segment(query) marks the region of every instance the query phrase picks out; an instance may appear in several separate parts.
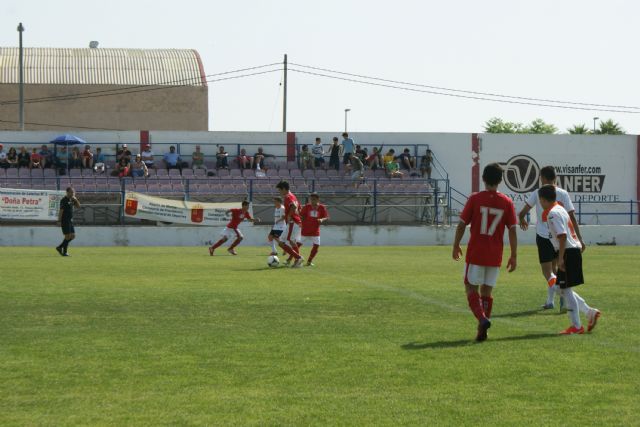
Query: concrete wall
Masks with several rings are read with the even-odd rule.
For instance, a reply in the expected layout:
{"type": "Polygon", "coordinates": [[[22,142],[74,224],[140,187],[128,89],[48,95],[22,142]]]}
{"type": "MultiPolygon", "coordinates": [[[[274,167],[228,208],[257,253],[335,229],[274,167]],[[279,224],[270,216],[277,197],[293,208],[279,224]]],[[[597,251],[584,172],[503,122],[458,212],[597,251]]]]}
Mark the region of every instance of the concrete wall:
{"type": "MultiPolygon", "coordinates": [[[[203,246],[219,238],[220,227],[113,227],[76,227],[77,238],[73,246],[203,246]]],[[[372,226],[325,226],[322,232],[322,244],[329,246],[345,246],[450,245],[454,237],[456,227],[372,226]]],[[[0,246],[56,246],[60,241],[62,236],[59,228],[54,226],[41,226],[39,227],[3,227],[0,236],[0,246]]],[[[615,241],[618,245],[640,245],[640,226],[586,226],[581,228],[586,244],[591,245],[615,241]]],[[[243,227],[245,238],[243,245],[252,246],[266,245],[266,237],[270,228],[266,226],[243,227]]],[[[519,232],[518,237],[521,244],[535,244],[535,232],[531,230],[525,233],[519,232]]]]}
{"type": "MultiPolygon", "coordinates": [[[[51,102],[25,102],[25,129],[30,130],[56,129],[61,132],[73,129],[94,128],[112,130],[137,130],[144,129],[208,131],[208,88],[191,86],[170,87],[166,86],[154,86],[132,89],[128,86],[96,85],[25,85],[25,100],[91,92],[106,91],[125,88],[124,92],[134,90],[141,91],[107,96],[98,96],[51,102]]],[[[0,121],[18,122],[18,104],[0,105],[0,121]]],[[[10,84],[0,84],[0,100],[18,100],[18,85],[10,84]]],[[[0,122],[0,130],[15,130],[19,128],[18,123],[0,122]]]]}

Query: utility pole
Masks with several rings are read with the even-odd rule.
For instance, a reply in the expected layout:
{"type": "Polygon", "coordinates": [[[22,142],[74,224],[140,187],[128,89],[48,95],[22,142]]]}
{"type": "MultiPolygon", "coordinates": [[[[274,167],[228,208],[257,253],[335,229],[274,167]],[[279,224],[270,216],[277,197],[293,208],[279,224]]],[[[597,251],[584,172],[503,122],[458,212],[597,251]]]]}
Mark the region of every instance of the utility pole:
{"type": "Polygon", "coordinates": [[[284,63],[283,61],[284,69],[284,76],[283,81],[284,79],[283,98],[283,132],[287,132],[287,86],[288,82],[287,75],[287,54],[285,54],[284,57],[284,63]]]}
{"type": "Polygon", "coordinates": [[[23,43],[22,34],[24,30],[22,23],[19,23],[17,30],[19,33],[19,122],[20,130],[23,131],[25,130],[24,119],[24,81],[23,58],[23,43]]]}

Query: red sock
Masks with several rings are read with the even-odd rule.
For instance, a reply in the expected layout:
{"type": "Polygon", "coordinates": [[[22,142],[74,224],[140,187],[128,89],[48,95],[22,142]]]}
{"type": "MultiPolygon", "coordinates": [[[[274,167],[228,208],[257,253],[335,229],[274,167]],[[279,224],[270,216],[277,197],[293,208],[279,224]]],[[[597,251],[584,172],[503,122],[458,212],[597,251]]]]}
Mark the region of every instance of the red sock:
{"type": "Polygon", "coordinates": [[[313,260],[317,253],[319,248],[319,245],[315,244],[313,244],[308,260],[309,263],[313,260]]]}
{"type": "Polygon", "coordinates": [[[295,253],[292,248],[287,245],[286,243],[282,243],[281,246],[282,249],[288,254],[292,257],[298,259],[301,257],[295,253]]]}
{"type": "Polygon", "coordinates": [[[482,302],[483,310],[487,318],[490,318],[492,310],[493,298],[492,296],[482,296],[481,298],[482,302]]]}
{"type": "Polygon", "coordinates": [[[479,292],[472,292],[467,294],[468,303],[471,310],[474,315],[479,321],[487,318],[483,310],[481,302],[479,292]]]}
{"type": "Polygon", "coordinates": [[[224,239],[221,239],[212,246],[212,247],[214,250],[220,246],[224,243],[225,243],[227,239],[226,238],[222,238],[224,239]]]}
{"type": "Polygon", "coordinates": [[[233,245],[230,245],[229,249],[232,249],[236,247],[243,239],[242,238],[238,238],[231,244],[233,245]]]}
{"type": "Polygon", "coordinates": [[[298,245],[297,243],[293,241],[289,241],[291,250],[295,253],[297,257],[301,257],[300,256],[298,249],[298,245]]]}
{"type": "MultiPolygon", "coordinates": [[[[301,248],[303,244],[300,242],[299,241],[296,245],[295,250],[298,254],[299,256],[300,252],[300,246],[301,248]]],[[[293,258],[293,256],[290,256],[287,262],[291,262],[291,261],[293,258]]]]}

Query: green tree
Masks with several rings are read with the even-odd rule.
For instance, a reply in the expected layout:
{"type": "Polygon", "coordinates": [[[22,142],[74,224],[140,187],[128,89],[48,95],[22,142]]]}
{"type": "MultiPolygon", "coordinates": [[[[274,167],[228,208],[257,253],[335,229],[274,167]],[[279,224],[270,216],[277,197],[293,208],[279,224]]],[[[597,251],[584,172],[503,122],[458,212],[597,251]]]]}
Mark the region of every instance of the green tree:
{"type": "Polygon", "coordinates": [[[485,133],[521,133],[523,127],[521,123],[508,122],[504,121],[500,118],[494,117],[485,122],[484,129],[485,133]]]}
{"type": "Polygon", "coordinates": [[[521,133],[534,134],[554,134],[559,130],[555,125],[547,123],[543,120],[538,118],[533,120],[530,124],[522,129],[521,133]]]}
{"type": "Polygon", "coordinates": [[[615,122],[611,119],[600,122],[600,129],[596,130],[596,134],[624,135],[627,132],[623,129],[622,129],[619,123],[615,122]]]}
{"type": "Polygon", "coordinates": [[[584,124],[579,124],[567,129],[570,135],[571,134],[589,134],[593,132],[584,124]]]}

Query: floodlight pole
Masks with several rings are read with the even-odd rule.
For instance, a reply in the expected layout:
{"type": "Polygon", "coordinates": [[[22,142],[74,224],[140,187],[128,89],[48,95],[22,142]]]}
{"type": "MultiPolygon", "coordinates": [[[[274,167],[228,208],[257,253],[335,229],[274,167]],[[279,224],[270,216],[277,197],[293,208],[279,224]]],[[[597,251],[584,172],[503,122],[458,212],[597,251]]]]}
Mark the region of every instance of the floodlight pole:
{"type": "Polygon", "coordinates": [[[596,134],[596,121],[600,118],[598,117],[593,117],[593,134],[596,134]]]}
{"type": "Polygon", "coordinates": [[[288,65],[287,54],[284,55],[284,60],[283,64],[284,68],[284,75],[283,79],[284,83],[283,92],[283,127],[282,131],[287,133],[287,94],[288,84],[287,71],[288,65]]]}
{"type": "Polygon", "coordinates": [[[19,32],[19,122],[20,130],[23,131],[25,130],[24,117],[24,80],[23,57],[23,38],[24,26],[20,22],[16,30],[19,32]]]}
{"type": "Polygon", "coordinates": [[[345,134],[347,132],[348,116],[348,112],[352,111],[348,108],[344,110],[345,116],[345,123],[344,130],[345,134]]]}

